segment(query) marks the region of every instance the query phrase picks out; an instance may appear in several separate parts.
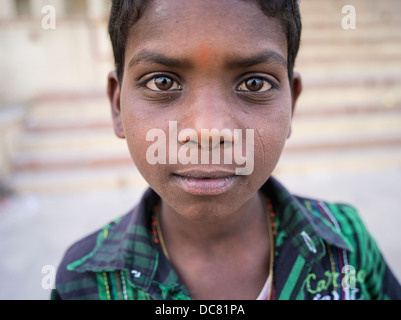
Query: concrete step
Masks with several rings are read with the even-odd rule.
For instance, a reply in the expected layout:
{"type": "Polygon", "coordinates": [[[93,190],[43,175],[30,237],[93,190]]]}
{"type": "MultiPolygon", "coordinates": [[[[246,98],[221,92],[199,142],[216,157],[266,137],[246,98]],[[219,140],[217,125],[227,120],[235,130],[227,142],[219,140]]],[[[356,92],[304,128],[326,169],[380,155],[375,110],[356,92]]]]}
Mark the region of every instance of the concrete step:
{"type": "Polygon", "coordinates": [[[20,171],[15,173],[10,180],[9,183],[13,191],[19,194],[42,193],[84,192],[100,190],[112,190],[128,188],[133,189],[142,189],[148,185],[133,164],[127,164],[128,165],[106,166],[95,168],[89,168],[63,169],[48,171],[36,171],[24,172],[20,171]]]}
{"type": "Polygon", "coordinates": [[[344,88],[341,90],[334,90],[322,87],[319,91],[319,94],[314,94],[314,92],[305,88],[298,101],[297,111],[301,113],[325,113],[329,114],[334,113],[345,113],[349,111],[357,111],[361,113],[379,109],[379,110],[389,108],[399,109],[401,105],[401,91],[387,90],[372,88],[368,90],[352,88],[344,88]]]}
{"type": "Polygon", "coordinates": [[[334,62],[340,59],[339,57],[344,57],[348,60],[364,59],[362,60],[367,61],[390,59],[393,61],[400,61],[401,43],[387,43],[387,42],[377,46],[365,44],[353,45],[344,44],[340,46],[337,44],[323,45],[318,48],[314,46],[305,45],[301,47],[300,56],[301,61],[313,59],[327,60],[330,59],[334,62]]]}
{"type": "Polygon", "coordinates": [[[89,148],[80,152],[74,152],[74,150],[67,150],[63,152],[60,151],[56,152],[52,151],[30,152],[18,154],[13,159],[13,170],[18,172],[27,171],[50,171],[75,168],[92,168],[108,166],[118,166],[133,163],[126,147],[122,149],[118,147],[115,151],[112,147],[100,151],[95,149],[89,148]]]}
{"type": "Polygon", "coordinates": [[[360,140],[364,139],[369,140],[373,137],[391,138],[392,137],[401,137],[401,110],[387,113],[357,114],[350,114],[346,115],[340,114],[328,116],[305,116],[297,117],[296,113],[293,120],[293,135],[299,142],[304,141],[324,141],[328,140],[332,137],[340,141],[343,139],[352,140],[360,140]]]}
{"type": "Polygon", "coordinates": [[[400,169],[401,159],[401,144],[391,146],[382,146],[378,145],[367,148],[355,146],[347,149],[342,148],[338,150],[328,150],[320,149],[312,150],[308,149],[303,152],[294,153],[290,148],[286,147],[275,170],[275,174],[285,177],[295,177],[299,175],[307,176],[309,174],[317,175],[322,174],[332,174],[351,173],[387,169],[400,169]]]}
{"type": "Polygon", "coordinates": [[[362,28],[351,30],[345,30],[340,27],[334,27],[329,30],[324,28],[304,27],[301,41],[302,45],[308,45],[318,47],[334,43],[339,44],[345,44],[357,46],[362,43],[370,44],[387,43],[393,43],[401,38],[401,32],[399,28],[395,28],[391,25],[387,26],[384,24],[378,24],[380,25],[365,26],[362,28]]]}
{"type": "Polygon", "coordinates": [[[78,152],[90,148],[94,150],[99,149],[116,148],[123,147],[123,140],[117,139],[110,127],[107,129],[89,128],[72,129],[68,127],[54,131],[24,132],[20,137],[18,143],[18,152],[41,151],[51,150],[64,152],[63,151],[68,150],[78,152]]]}
{"type": "Polygon", "coordinates": [[[111,113],[108,100],[105,93],[98,93],[100,97],[96,98],[89,95],[76,98],[69,96],[50,96],[39,99],[31,106],[25,118],[26,132],[55,130],[67,128],[73,129],[76,128],[111,128],[111,113]]]}

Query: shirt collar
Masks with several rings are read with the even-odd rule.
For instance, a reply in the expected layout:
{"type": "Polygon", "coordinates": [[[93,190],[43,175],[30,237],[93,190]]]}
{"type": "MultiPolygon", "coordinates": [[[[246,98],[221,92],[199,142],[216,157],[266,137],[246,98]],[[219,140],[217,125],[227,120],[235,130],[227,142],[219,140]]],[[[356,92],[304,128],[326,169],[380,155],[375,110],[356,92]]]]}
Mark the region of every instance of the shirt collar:
{"type": "MultiPolygon", "coordinates": [[[[262,188],[263,193],[271,197],[281,229],[283,229],[292,243],[308,261],[319,259],[325,252],[325,246],[323,241],[342,249],[352,251],[346,239],[341,235],[341,231],[337,229],[326,220],[316,208],[308,207],[305,204],[306,199],[292,195],[288,190],[272,177],[268,181],[262,188]]],[[[321,202],[322,206],[327,208],[325,203],[321,202]]]]}

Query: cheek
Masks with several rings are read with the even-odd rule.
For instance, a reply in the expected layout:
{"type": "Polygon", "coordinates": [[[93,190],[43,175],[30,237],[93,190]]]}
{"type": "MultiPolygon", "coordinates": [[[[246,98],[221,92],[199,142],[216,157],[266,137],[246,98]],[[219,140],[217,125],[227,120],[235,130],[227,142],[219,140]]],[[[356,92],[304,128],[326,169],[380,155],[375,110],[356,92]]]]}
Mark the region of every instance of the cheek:
{"type": "Polygon", "coordinates": [[[153,142],[146,141],[147,134],[152,128],[146,124],[150,122],[146,118],[135,112],[130,108],[123,108],[122,112],[123,126],[125,135],[125,139],[130,153],[133,160],[138,169],[144,167],[146,164],[146,151],[153,142]]]}
{"type": "Polygon", "coordinates": [[[272,171],[276,165],[280,157],[288,137],[291,122],[289,114],[278,118],[273,121],[266,122],[266,124],[258,127],[255,131],[255,160],[266,170],[272,171]]]}
{"type": "MultiPolygon", "coordinates": [[[[144,134],[139,130],[133,130],[131,129],[126,137],[126,140],[131,157],[136,168],[149,185],[150,185],[156,190],[160,189],[158,187],[163,184],[163,180],[165,177],[165,171],[166,165],[157,164],[155,165],[149,162],[147,156],[147,152],[150,147],[156,142],[152,141],[146,141],[146,133],[144,134]]],[[[143,129],[147,132],[148,128],[143,129]]]]}
{"type": "MultiPolygon", "coordinates": [[[[166,141],[162,136],[156,136],[151,134],[156,130],[165,132],[169,132],[163,126],[165,122],[159,123],[156,121],[154,116],[150,117],[140,112],[128,112],[128,108],[124,115],[123,122],[126,142],[132,159],[136,167],[146,181],[156,189],[163,184],[163,180],[165,176],[167,165],[153,164],[148,161],[147,154],[148,150],[155,150],[150,147],[165,145],[167,146],[166,141]],[[147,142],[147,136],[149,133],[149,138],[147,142]]],[[[156,154],[150,151],[151,156],[156,154]]]]}

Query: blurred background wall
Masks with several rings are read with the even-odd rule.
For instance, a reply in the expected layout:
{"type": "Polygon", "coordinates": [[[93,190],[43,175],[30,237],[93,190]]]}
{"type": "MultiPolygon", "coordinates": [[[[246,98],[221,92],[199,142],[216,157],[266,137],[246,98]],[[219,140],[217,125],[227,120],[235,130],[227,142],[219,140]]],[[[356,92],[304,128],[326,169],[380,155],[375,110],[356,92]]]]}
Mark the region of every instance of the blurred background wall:
{"type": "MultiPolygon", "coordinates": [[[[1,0],[0,6],[0,299],[47,299],[50,292],[42,286],[44,265],[57,266],[66,248],[75,241],[132,208],[147,185],[132,164],[124,142],[114,137],[105,89],[107,74],[113,67],[113,59],[107,33],[107,17],[110,4],[108,0],[1,0]],[[42,23],[50,11],[41,12],[46,5],[52,5],[56,12],[55,29],[46,30],[42,23]]],[[[274,175],[295,193],[331,201],[348,202],[356,206],[397,276],[401,280],[401,248],[399,232],[401,228],[401,42],[401,2],[396,0],[349,0],[301,0],[304,29],[301,48],[296,68],[303,78],[304,90],[297,107],[292,135],[274,175]],[[343,28],[347,13],[341,13],[344,5],[352,5],[356,11],[355,29],[343,28]]]]}

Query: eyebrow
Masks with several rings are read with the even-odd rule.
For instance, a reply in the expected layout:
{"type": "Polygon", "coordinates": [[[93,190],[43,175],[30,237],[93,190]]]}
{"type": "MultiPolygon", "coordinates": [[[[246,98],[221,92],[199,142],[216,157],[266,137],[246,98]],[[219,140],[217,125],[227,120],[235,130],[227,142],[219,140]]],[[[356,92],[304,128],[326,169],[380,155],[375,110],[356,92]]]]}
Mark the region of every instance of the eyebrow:
{"type": "Polygon", "coordinates": [[[162,65],[173,68],[184,67],[188,67],[191,63],[187,60],[178,59],[165,56],[165,55],[149,51],[150,50],[143,49],[131,59],[128,65],[128,68],[132,68],[135,65],[143,63],[154,63],[162,65]]]}
{"type": "Polygon", "coordinates": [[[250,57],[242,58],[236,58],[229,62],[227,66],[234,67],[245,68],[253,66],[258,64],[265,63],[277,64],[278,65],[287,68],[288,63],[287,61],[282,55],[275,51],[271,50],[267,51],[264,51],[260,53],[258,53],[250,57]]]}

